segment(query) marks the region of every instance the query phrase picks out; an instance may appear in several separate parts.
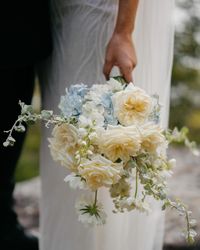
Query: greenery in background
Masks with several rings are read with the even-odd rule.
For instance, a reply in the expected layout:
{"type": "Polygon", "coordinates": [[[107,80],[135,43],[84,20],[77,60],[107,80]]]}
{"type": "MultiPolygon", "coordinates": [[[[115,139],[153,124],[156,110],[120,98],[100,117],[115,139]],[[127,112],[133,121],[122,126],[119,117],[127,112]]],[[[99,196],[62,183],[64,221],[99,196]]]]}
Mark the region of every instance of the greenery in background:
{"type": "MultiPolygon", "coordinates": [[[[170,118],[170,129],[176,126],[179,128],[186,126],[190,129],[190,139],[200,143],[200,34],[199,30],[200,24],[200,20],[199,16],[200,10],[200,4],[199,0],[176,0],[177,4],[187,16],[181,24],[176,27],[175,38],[174,59],[172,75],[171,101],[170,118]]],[[[29,128],[28,132],[21,157],[19,161],[16,173],[16,181],[22,181],[37,176],[39,172],[39,150],[40,134],[39,125],[34,125],[29,128]]],[[[38,82],[36,86],[33,104],[36,110],[40,108],[40,104],[38,82]]]]}
{"type": "Polygon", "coordinates": [[[27,135],[23,149],[21,157],[18,164],[16,173],[15,177],[17,182],[22,181],[29,179],[30,179],[39,175],[39,153],[40,133],[39,126],[38,124],[36,125],[30,126],[27,132],[27,135]]]}
{"type": "Polygon", "coordinates": [[[180,24],[176,28],[175,37],[174,60],[172,76],[171,101],[170,118],[170,128],[177,126],[179,129],[183,126],[187,126],[190,131],[190,139],[200,143],[200,29],[199,31],[200,23],[200,19],[199,15],[200,11],[200,4],[199,0],[177,0],[176,2],[183,14],[186,14],[186,16],[180,24]]]}
{"type": "MultiPolygon", "coordinates": [[[[21,156],[17,165],[17,170],[15,176],[16,181],[18,182],[33,178],[39,175],[39,154],[40,134],[40,124],[38,123],[28,127],[28,128],[26,139],[23,148],[21,156]]],[[[36,82],[36,83],[33,100],[32,101],[33,106],[35,111],[39,111],[40,109],[40,94],[38,82],[36,82]]]]}

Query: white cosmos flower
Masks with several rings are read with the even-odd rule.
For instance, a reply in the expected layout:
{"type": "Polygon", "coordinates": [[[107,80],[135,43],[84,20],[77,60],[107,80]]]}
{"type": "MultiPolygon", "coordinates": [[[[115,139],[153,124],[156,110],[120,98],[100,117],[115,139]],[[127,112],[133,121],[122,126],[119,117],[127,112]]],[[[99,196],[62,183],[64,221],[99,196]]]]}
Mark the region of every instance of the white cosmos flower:
{"type": "Polygon", "coordinates": [[[91,226],[102,225],[106,223],[106,218],[107,216],[103,209],[103,208],[102,204],[97,201],[97,202],[94,208],[94,200],[91,198],[85,197],[83,197],[77,201],[75,207],[78,214],[78,220],[83,223],[86,227],[89,226],[91,226]]]}

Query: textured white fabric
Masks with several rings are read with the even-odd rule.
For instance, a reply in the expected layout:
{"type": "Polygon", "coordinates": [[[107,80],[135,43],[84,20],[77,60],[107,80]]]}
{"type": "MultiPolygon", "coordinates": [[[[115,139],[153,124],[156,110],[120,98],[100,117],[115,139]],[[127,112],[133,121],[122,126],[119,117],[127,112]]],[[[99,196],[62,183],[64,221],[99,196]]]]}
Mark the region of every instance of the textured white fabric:
{"type": "MultiPolygon", "coordinates": [[[[105,205],[105,209],[108,214],[108,220],[106,226],[95,228],[86,228],[77,221],[77,217],[74,207],[75,201],[81,192],[72,190],[62,181],[69,172],[53,162],[49,151],[47,139],[50,135],[50,130],[44,128],[41,149],[41,165],[42,187],[41,212],[41,231],[40,250],[47,250],[158,250],[162,249],[164,226],[164,214],[160,212],[159,204],[152,202],[155,211],[149,216],[135,212],[116,215],[112,213],[112,204],[108,194],[105,190],[101,190],[99,197],[105,205]]],[[[112,34],[117,14],[118,0],[52,0],[52,21],[54,41],[54,53],[42,70],[41,79],[43,83],[43,108],[52,109],[56,112],[60,97],[65,92],[65,88],[71,84],[83,82],[89,84],[105,82],[102,70],[106,45],[112,34]]],[[[163,104],[162,121],[163,125],[167,125],[168,119],[168,108],[173,46],[173,27],[172,23],[173,5],[173,0],[140,0],[133,38],[135,42],[138,60],[138,64],[133,74],[135,84],[144,88],[150,93],[158,93],[163,104]]]]}

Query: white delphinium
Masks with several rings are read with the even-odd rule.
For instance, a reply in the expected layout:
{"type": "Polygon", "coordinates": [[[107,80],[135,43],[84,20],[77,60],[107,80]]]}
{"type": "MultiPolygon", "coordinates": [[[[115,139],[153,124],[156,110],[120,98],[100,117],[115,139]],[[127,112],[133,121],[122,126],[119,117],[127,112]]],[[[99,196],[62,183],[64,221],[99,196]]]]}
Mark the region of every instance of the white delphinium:
{"type": "Polygon", "coordinates": [[[170,169],[174,169],[176,166],[176,159],[173,158],[169,160],[168,163],[170,169]]]}
{"type": "Polygon", "coordinates": [[[66,176],[64,180],[67,183],[69,183],[69,186],[74,189],[88,189],[88,188],[84,179],[80,176],[73,172],[72,173],[66,176]]]}
{"type": "Polygon", "coordinates": [[[84,104],[82,108],[82,114],[79,118],[79,123],[81,127],[90,126],[101,126],[101,128],[104,124],[104,115],[103,117],[104,110],[103,106],[99,105],[96,105],[93,101],[89,101],[84,104]]]}
{"type": "Polygon", "coordinates": [[[146,212],[144,213],[149,214],[151,211],[149,203],[145,202],[147,201],[141,201],[143,200],[133,197],[129,197],[127,198],[123,198],[123,199],[119,201],[119,205],[121,209],[126,209],[128,211],[135,210],[135,209],[141,212],[146,212]]]}
{"type": "Polygon", "coordinates": [[[88,132],[86,128],[84,127],[80,127],[78,130],[78,132],[81,138],[82,138],[86,136],[88,132]]]}
{"type": "Polygon", "coordinates": [[[86,100],[90,100],[96,105],[102,104],[101,103],[101,99],[103,94],[108,92],[109,90],[109,85],[107,84],[94,84],[90,89],[90,90],[85,97],[86,100]]]}

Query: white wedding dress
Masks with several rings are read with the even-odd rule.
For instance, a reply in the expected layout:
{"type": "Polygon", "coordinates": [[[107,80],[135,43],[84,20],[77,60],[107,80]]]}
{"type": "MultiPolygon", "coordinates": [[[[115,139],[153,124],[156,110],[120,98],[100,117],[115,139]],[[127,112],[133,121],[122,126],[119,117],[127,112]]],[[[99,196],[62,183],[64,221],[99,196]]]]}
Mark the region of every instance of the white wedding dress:
{"type": "MultiPolygon", "coordinates": [[[[99,198],[105,206],[108,216],[107,225],[95,228],[86,228],[78,221],[74,206],[76,200],[81,192],[70,189],[63,179],[68,174],[68,170],[60,166],[53,161],[50,155],[47,138],[50,137],[51,129],[43,128],[43,133],[41,149],[41,172],[42,184],[41,217],[40,223],[41,229],[40,250],[162,250],[164,227],[164,215],[160,210],[159,204],[152,202],[153,212],[148,216],[135,212],[116,215],[112,213],[112,204],[108,194],[105,190],[101,191],[99,198]]],[[[116,19],[118,6],[118,0],[52,0],[51,6],[52,10],[52,25],[54,41],[54,50],[53,55],[43,67],[40,79],[44,87],[42,91],[43,97],[43,109],[53,109],[56,113],[60,111],[57,107],[61,95],[64,95],[66,87],[81,82],[89,84],[105,82],[102,70],[106,45],[112,34],[116,19]]],[[[168,122],[168,114],[170,83],[173,52],[173,14],[174,4],[173,0],[140,0],[133,37],[136,47],[138,64],[133,73],[134,83],[152,93],[160,94],[160,100],[163,105],[162,114],[162,124],[166,126],[168,122]]]]}

